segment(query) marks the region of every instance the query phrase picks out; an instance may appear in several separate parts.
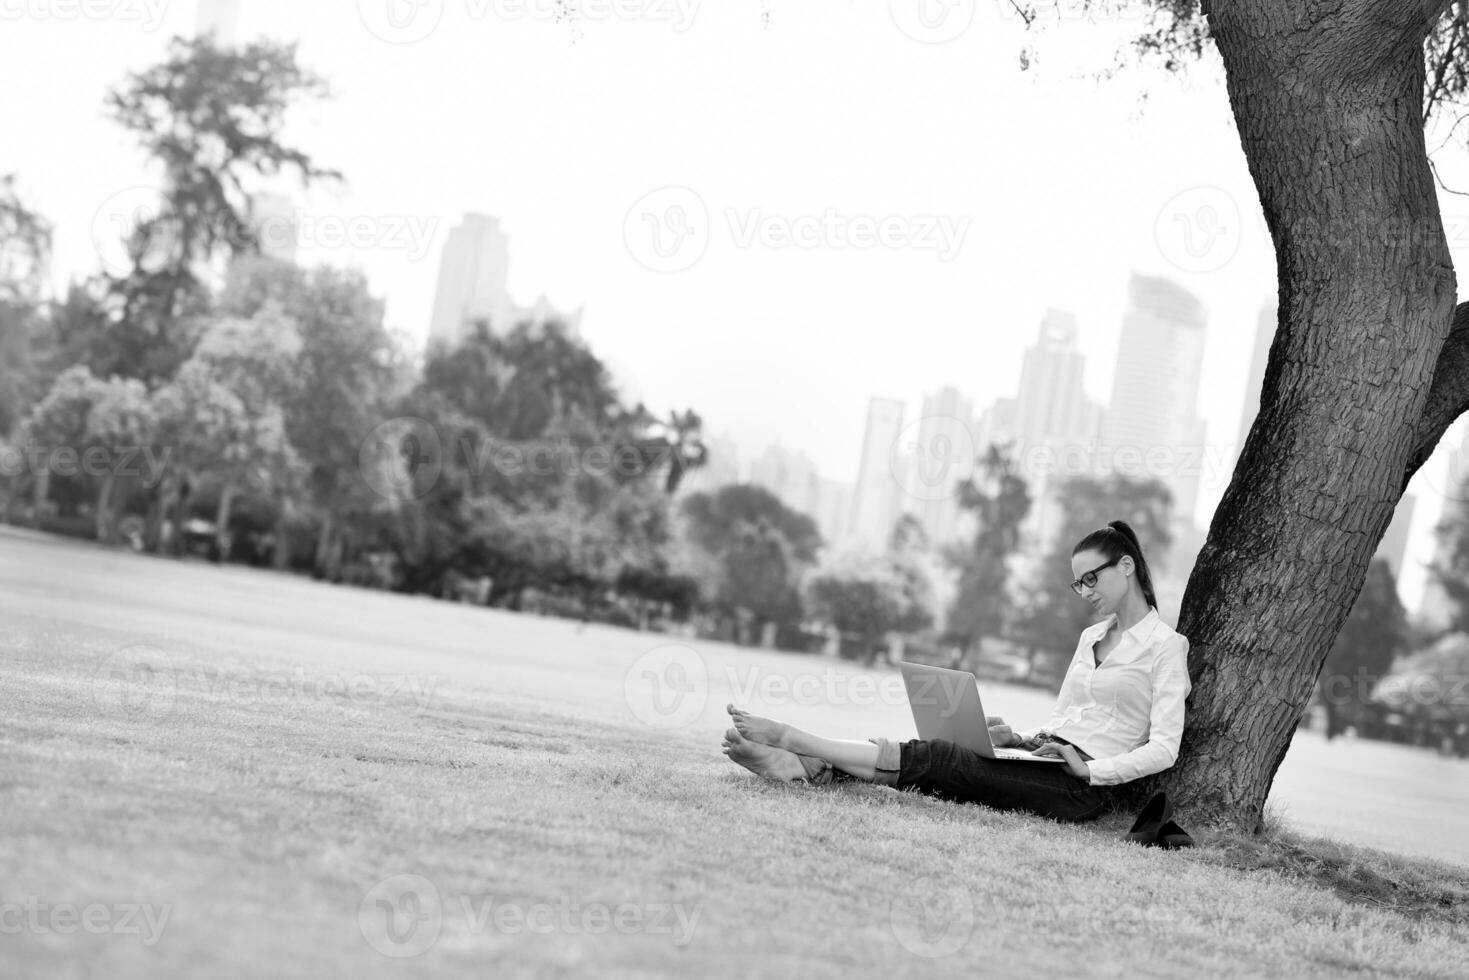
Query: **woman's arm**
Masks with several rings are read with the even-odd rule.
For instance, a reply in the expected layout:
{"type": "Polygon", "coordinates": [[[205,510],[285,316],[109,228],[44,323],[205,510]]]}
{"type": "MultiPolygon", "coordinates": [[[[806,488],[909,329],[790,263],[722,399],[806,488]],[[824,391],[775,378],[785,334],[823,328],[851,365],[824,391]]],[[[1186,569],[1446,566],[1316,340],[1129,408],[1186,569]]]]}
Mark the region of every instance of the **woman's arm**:
{"type": "Polygon", "coordinates": [[[1137,748],[1117,756],[1088,762],[1090,785],[1115,785],[1165,770],[1176,762],[1184,723],[1185,701],[1192,687],[1187,670],[1188,640],[1179,635],[1162,654],[1154,670],[1149,720],[1148,742],[1137,748]]]}

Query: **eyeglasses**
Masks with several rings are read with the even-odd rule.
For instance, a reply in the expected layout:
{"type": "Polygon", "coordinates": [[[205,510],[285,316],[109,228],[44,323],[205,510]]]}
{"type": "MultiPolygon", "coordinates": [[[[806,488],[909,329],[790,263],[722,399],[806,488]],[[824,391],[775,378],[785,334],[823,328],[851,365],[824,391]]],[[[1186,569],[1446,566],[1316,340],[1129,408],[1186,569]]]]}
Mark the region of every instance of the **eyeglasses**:
{"type": "Polygon", "coordinates": [[[1098,577],[1098,573],[1117,564],[1123,556],[1119,555],[1106,563],[1081,575],[1079,579],[1071,583],[1071,589],[1078,595],[1082,594],[1083,588],[1090,589],[1095,587],[1098,577]]]}

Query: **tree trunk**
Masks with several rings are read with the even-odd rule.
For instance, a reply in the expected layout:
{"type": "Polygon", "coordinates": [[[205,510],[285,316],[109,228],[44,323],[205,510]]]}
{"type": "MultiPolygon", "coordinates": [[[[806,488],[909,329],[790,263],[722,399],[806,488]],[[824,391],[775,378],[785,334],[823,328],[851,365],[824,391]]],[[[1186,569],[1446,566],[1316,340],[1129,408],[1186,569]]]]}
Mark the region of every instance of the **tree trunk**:
{"type": "Polygon", "coordinates": [[[1215,3],[1209,24],[1226,66],[1229,94],[1246,156],[1277,252],[1280,314],[1261,396],[1260,411],[1187,586],[1178,629],[1191,640],[1190,669],[1193,685],[1179,763],[1134,793],[1166,785],[1189,820],[1259,830],[1266,796],[1332,644],[1357,595],[1420,449],[1420,427],[1453,315],[1456,286],[1425,148],[1421,111],[1424,83],[1422,49],[1433,11],[1419,0],[1366,0],[1350,4],[1284,5],[1262,0],[1215,3]]]}
{"type": "Polygon", "coordinates": [[[331,546],[331,541],[335,526],[334,517],[331,511],[326,511],[319,531],[313,563],[315,571],[318,577],[324,577],[328,575],[328,569],[331,546]]]}
{"type": "Polygon", "coordinates": [[[104,544],[111,543],[113,536],[112,523],[110,517],[111,501],[116,479],[115,474],[109,470],[103,478],[95,506],[95,536],[97,541],[104,544]]]}
{"type": "Polygon", "coordinates": [[[220,562],[226,561],[229,555],[230,541],[228,528],[232,503],[235,493],[234,487],[226,482],[222,487],[216,516],[215,529],[216,552],[220,562]]]}

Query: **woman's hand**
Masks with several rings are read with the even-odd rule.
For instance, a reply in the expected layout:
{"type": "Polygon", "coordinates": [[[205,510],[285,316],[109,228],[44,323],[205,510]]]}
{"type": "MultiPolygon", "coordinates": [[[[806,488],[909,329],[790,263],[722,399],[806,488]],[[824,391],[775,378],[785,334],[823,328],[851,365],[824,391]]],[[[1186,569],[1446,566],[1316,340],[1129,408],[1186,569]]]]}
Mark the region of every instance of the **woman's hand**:
{"type": "Polygon", "coordinates": [[[1046,742],[1032,753],[1037,756],[1048,757],[1060,757],[1064,759],[1068,770],[1073,776],[1089,782],[1090,772],[1085,762],[1080,757],[1077,751],[1073,746],[1056,742],[1046,742]]]}
{"type": "Polygon", "coordinates": [[[992,744],[997,747],[1007,747],[1018,746],[1022,740],[1004,721],[1003,716],[986,716],[986,722],[992,744]]]}

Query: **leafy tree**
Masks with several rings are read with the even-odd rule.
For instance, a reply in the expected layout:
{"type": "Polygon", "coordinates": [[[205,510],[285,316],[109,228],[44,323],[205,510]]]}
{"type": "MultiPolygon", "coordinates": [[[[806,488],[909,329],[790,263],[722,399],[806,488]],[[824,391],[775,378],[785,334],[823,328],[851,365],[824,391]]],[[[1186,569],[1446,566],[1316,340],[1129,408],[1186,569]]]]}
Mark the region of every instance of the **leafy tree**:
{"type": "Polygon", "coordinates": [[[126,241],[130,270],[109,280],[111,330],[121,335],[113,344],[127,355],[113,366],[121,373],[150,380],[167,379],[188,355],[191,340],[186,322],[207,305],[203,278],[219,257],[259,252],[252,210],[251,181],[293,170],[304,183],[341,175],[318,167],[307,154],[281,141],[289,109],[302,99],[327,95],[326,83],[297,63],[296,46],[266,41],[222,49],[207,38],[173,39],[166,61],[131,76],[107,96],[107,110],[161,168],[164,179],[156,214],[119,216],[118,234],[126,241]]]}
{"type": "Polygon", "coordinates": [[[1106,477],[1078,476],[1063,480],[1057,491],[1063,518],[1035,579],[1028,586],[1015,627],[1015,638],[1029,650],[1031,672],[1037,671],[1043,662],[1060,665],[1072,656],[1079,634],[1096,619],[1090,608],[1070,589],[1072,547],[1089,533],[1116,519],[1128,522],[1137,533],[1151,568],[1156,571],[1162,564],[1172,540],[1170,529],[1171,494],[1161,482],[1114,474],[1106,477]]]}
{"type": "Polygon", "coordinates": [[[857,639],[861,657],[869,667],[874,663],[883,637],[892,632],[912,632],[926,628],[932,621],[926,582],[914,576],[912,566],[897,560],[891,554],[883,556],[849,557],[812,576],[806,587],[806,602],[814,615],[832,624],[843,634],[857,639]]]}
{"type": "Polygon", "coordinates": [[[0,436],[12,432],[30,406],[49,386],[50,378],[41,378],[36,361],[33,338],[40,325],[43,278],[51,254],[52,228],[46,220],[22,201],[15,189],[13,175],[0,177],[0,436]]]}
{"type": "Polygon", "coordinates": [[[757,525],[762,521],[781,534],[790,544],[793,557],[804,565],[814,563],[822,543],[820,533],[813,519],[788,508],[771,492],[755,484],[729,484],[709,494],[701,493],[693,494],[683,500],[682,511],[688,520],[689,532],[693,542],[712,554],[723,553],[743,525],[757,525]]]}
{"type": "Polygon", "coordinates": [[[791,625],[801,618],[800,580],[814,561],[822,540],[813,519],[791,510],[767,490],[754,484],[727,485],[711,494],[696,493],[684,499],[680,512],[688,542],[711,558],[710,563],[693,562],[714,580],[702,583],[727,614],[748,616],[760,622],[791,625]]]}
{"type": "MultiPolygon", "coordinates": [[[[304,505],[315,518],[318,530],[313,563],[319,573],[335,579],[339,538],[351,531],[353,518],[372,509],[375,494],[358,472],[361,447],[384,416],[385,404],[404,374],[395,339],[384,329],[384,302],[372,296],[363,273],[325,267],[309,271],[261,256],[235,261],[218,307],[224,315],[250,318],[274,304],[294,321],[300,344],[279,401],[284,409],[287,435],[303,466],[304,505]]],[[[284,547],[289,509],[282,506],[276,534],[278,544],[284,547]]]]}
{"type": "Polygon", "coordinates": [[[968,548],[954,547],[946,552],[947,561],[959,572],[958,588],[948,611],[946,636],[960,644],[968,654],[982,637],[1000,635],[1006,631],[1012,607],[1008,592],[1010,559],[1019,548],[1020,526],[1030,511],[1031,500],[1025,480],[1018,473],[1008,448],[992,444],[978,461],[977,474],[959,486],[961,508],[974,512],[977,519],[974,539],[968,548]]]}
{"type": "Polygon", "coordinates": [[[1388,673],[1396,658],[1408,651],[1408,629],[1406,612],[1399,598],[1390,564],[1385,559],[1373,559],[1365,584],[1355,602],[1342,631],[1338,635],[1319,679],[1319,696],[1326,712],[1326,736],[1328,740],[1339,734],[1351,723],[1370,696],[1376,682],[1388,673]]]}

